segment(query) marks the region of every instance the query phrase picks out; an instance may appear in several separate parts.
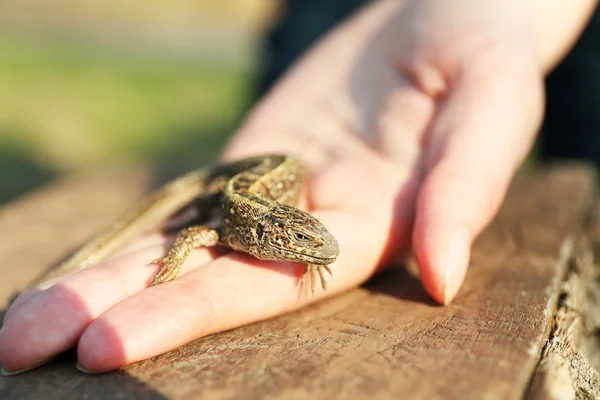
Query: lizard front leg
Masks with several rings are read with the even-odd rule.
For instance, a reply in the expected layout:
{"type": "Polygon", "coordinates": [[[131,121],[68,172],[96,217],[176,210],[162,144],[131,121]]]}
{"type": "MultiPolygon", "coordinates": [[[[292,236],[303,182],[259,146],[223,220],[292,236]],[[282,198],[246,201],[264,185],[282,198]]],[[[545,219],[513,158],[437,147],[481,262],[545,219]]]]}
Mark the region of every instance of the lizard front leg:
{"type": "Polygon", "coordinates": [[[306,264],[305,267],[305,271],[301,279],[301,284],[303,285],[310,274],[311,286],[311,291],[314,295],[315,290],[317,277],[317,272],[320,279],[323,290],[327,291],[327,284],[323,270],[324,269],[332,276],[333,276],[332,272],[328,265],[306,264]]]}
{"type": "Polygon", "coordinates": [[[162,268],[155,275],[151,284],[153,286],[179,278],[181,266],[193,248],[202,247],[211,247],[216,245],[218,241],[218,234],[216,230],[202,225],[194,225],[179,232],[173,244],[169,250],[166,256],[162,257],[151,262],[151,264],[163,264],[162,268]]]}

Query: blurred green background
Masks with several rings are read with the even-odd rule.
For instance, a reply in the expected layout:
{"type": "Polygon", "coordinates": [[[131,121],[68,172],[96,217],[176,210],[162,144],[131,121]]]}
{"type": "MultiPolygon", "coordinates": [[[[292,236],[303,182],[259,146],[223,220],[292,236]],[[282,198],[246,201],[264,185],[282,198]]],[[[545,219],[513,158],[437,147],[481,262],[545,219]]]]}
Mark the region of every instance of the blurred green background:
{"type": "Polygon", "coordinates": [[[133,1],[122,3],[114,1],[76,3],[64,0],[17,2],[13,0],[0,5],[0,203],[5,202],[63,173],[117,163],[151,163],[157,165],[181,164],[195,166],[213,161],[249,106],[253,88],[260,39],[277,12],[275,0],[244,0],[152,2],[133,1]]]}

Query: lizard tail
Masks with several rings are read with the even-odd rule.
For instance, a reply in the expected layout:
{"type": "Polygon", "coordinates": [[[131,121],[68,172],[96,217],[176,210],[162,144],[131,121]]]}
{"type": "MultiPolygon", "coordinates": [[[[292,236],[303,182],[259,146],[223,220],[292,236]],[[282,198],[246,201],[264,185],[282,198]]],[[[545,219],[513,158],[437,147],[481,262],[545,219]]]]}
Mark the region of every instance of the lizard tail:
{"type": "Polygon", "coordinates": [[[132,240],[163,222],[175,213],[198,197],[206,193],[207,185],[207,177],[209,172],[205,167],[190,172],[168,183],[144,197],[123,215],[106,229],[95,236],[91,240],[58,266],[32,283],[32,287],[45,281],[59,277],[74,270],[82,269],[101,262],[132,240]]]}

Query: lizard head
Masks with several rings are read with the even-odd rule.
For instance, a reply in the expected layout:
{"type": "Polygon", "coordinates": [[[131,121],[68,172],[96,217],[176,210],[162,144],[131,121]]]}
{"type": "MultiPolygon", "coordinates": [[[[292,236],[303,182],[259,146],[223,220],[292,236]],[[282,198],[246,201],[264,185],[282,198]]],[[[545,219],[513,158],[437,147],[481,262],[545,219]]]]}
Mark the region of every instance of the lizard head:
{"type": "Polygon", "coordinates": [[[268,254],[260,254],[264,258],[323,265],[327,265],[334,262],[339,253],[339,246],[337,241],[319,220],[311,215],[296,208],[278,204],[270,209],[263,217],[257,229],[258,238],[264,248],[270,249],[268,254]]]}

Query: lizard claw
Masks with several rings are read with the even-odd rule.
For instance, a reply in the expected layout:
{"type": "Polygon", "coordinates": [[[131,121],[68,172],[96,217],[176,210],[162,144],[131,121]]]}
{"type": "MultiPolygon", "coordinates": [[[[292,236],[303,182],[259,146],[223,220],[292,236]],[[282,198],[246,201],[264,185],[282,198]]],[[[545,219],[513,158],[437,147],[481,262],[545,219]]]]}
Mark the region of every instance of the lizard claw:
{"type": "Polygon", "coordinates": [[[164,264],[168,261],[168,257],[166,255],[165,257],[161,257],[154,260],[149,263],[151,264],[164,264]]]}
{"type": "Polygon", "coordinates": [[[157,259],[151,262],[151,264],[163,264],[162,268],[156,274],[150,286],[153,286],[173,280],[177,279],[180,274],[181,267],[192,249],[202,246],[214,246],[218,240],[218,235],[215,230],[204,226],[194,225],[182,230],[178,235],[174,243],[166,256],[157,259]]]}
{"type": "Polygon", "coordinates": [[[317,278],[317,273],[320,280],[322,289],[325,291],[327,290],[327,283],[324,274],[323,270],[325,269],[331,276],[333,276],[332,272],[328,265],[307,264],[305,267],[305,271],[301,279],[301,285],[304,285],[306,281],[308,275],[310,275],[311,283],[311,291],[314,296],[317,278]]]}
{"type": "Polygon", "coordinates": [[[154,277],[150,286],[153,286],[170,281],[178,278],[180,273],[180,269],[181,263],[179,263],[171,257],[166,256],[154,260],[149,264],[164,264],[154,277]]]}

